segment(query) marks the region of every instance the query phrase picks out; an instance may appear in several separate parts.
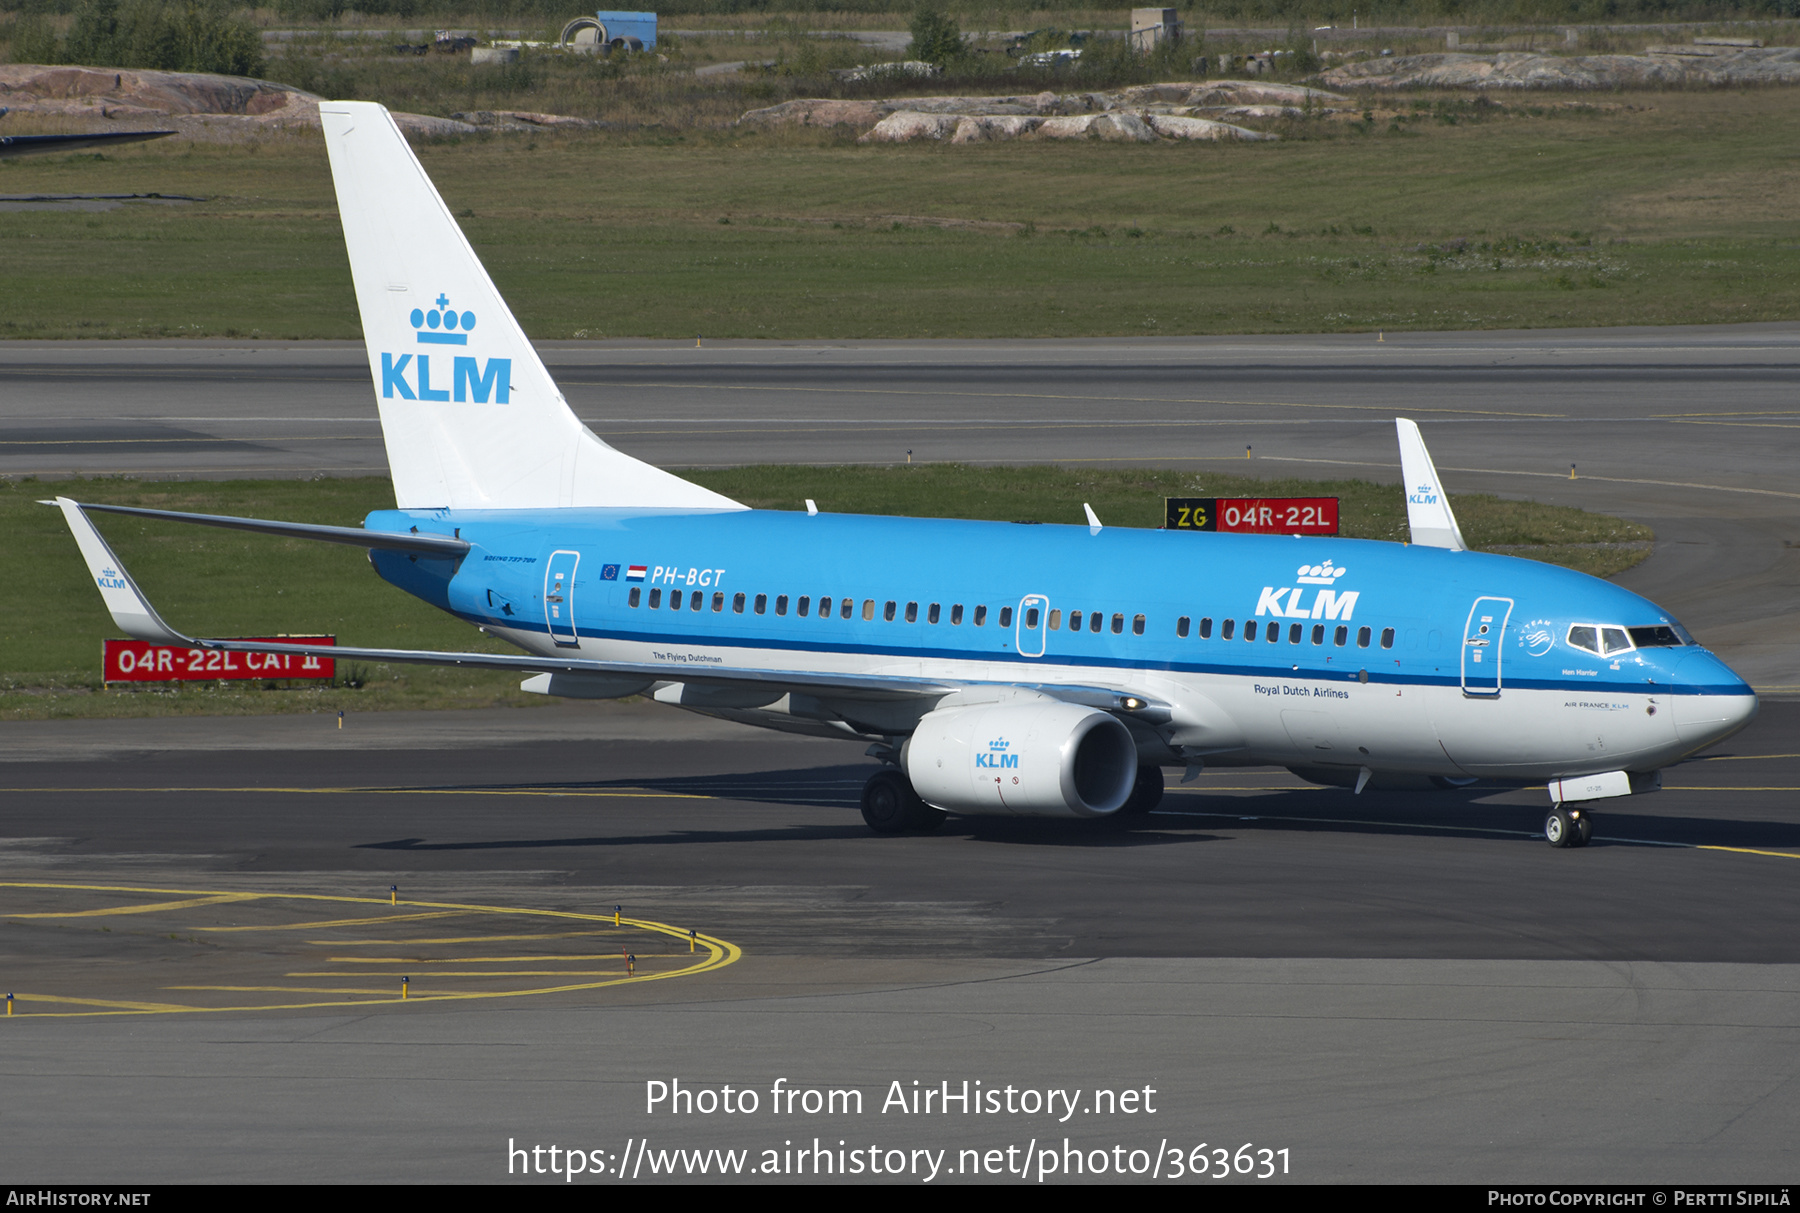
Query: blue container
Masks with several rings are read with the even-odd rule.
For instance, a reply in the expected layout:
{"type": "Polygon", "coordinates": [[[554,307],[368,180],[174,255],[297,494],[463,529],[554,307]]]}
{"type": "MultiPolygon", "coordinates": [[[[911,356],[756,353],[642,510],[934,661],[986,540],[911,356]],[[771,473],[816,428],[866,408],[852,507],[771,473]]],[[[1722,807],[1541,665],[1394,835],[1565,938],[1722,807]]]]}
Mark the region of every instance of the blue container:
{"type": "Polygon", "coordinates": [[[656,42],[657,14],[653,12],[598,11],[595,18],[604,26],[608,41],[621,38],[637,38],[645,49],[654,49],[656,42]]]}

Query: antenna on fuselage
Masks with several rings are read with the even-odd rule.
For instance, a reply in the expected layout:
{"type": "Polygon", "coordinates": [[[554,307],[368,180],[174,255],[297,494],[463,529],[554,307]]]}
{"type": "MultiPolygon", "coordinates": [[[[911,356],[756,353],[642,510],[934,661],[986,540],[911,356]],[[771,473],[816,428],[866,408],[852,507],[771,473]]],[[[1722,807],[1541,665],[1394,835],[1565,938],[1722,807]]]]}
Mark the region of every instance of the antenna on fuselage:
{"type": "Polygon", "coordinates": [[[1396,418],[1396,426],[1400,450],[1411,540],[1414,544],[1457,550],[1467,549],[1441,481],[1416,423],[1406,418],[1396,418]]]}

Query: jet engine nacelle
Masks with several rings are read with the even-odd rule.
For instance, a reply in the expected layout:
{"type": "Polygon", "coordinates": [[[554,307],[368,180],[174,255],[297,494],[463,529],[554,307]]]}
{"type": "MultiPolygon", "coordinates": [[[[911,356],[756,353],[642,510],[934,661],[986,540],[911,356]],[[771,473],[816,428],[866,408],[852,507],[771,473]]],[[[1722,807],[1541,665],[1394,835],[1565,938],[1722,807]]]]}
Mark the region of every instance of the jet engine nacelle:
{"type": "Polygon", "coordinates": [[[1102,817],[1119,809],[1131,793],[1139,766],[1136,746],[1128,729],[1117,718],[1095,709],[1062,702],[1013,702],[936,710],[925,715],[901,750],[901,762],[917,794],[930,805],[960,814],[1079,818],[1102,817]]]}

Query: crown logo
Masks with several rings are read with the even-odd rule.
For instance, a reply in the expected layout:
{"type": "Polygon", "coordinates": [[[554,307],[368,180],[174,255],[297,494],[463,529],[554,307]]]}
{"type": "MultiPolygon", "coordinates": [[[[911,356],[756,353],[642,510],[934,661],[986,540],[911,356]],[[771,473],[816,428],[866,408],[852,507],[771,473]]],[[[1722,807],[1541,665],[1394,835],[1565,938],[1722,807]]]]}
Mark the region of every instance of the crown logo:
{"type": "Polygon", "coordinates": [[[417,342],[424,344],[466,345],[468,338],[466,333],[476,325],[476,315],[471,311],[458,312],[450,306],[450,299],[441,291],[431,312],[416,307],[411,311],[410,320],[416,331],[417,342]]]}
{"type": "Polygon", "coordinates": [[[1348,572],[1347,568],[1335,567],[1329,558],[1322,565],[1302,565],[1297,571],[1297,580],[1306,584],[1334,585],[1336,581],[1348,572]]]}

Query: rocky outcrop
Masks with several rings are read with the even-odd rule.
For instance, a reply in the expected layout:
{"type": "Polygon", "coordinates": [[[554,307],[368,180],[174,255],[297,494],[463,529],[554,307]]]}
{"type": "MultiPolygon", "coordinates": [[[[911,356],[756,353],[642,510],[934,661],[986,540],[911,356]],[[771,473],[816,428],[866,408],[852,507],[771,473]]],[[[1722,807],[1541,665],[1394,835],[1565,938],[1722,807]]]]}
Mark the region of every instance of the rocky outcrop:
{"type": "Polygon", "coordinates": [[[1269,140],[1277,137],[1225,122],[1221,118],[1274,119],[1326,114],[1350,101],[1345,96],[1307,87],[1240,81],[1208,81],[1140,86],[1117,91],[1059,94],[1047,91],[1029,95],[920,97],[875,101],[796,100],[744,114],[739,123],[755,126],[866,126],[861,142],[947,141],[962,144],[1031,137],[1057,139],[1090,138],[1116,142],[1154,142],[1161,138],[1192,140],[1269,140]]]}
{"type": "MultiPolygon", "coordinates": [[[[150,122],[172,126],[189,136],[230,140],[260,131],[291,126],[318,127],[320,96],[279,83],[251,78],[132,69],[0,64],[0,109],[92,120],[150,122]]],[[[499,116],[509,121],[482,125],[464,120],[395,112],[392,117],[408,135],[434,137],[475,133],[483,129],[520,130],[583,123],[580,119],[514,112],[499,116]]]]}
{"type": "Polygon", "coordinates": [[[803,126],[828,127],[842,125],[866,129],[903,106],[900,102],[882,101],[818,99],[796,99],[773,106],[747,112],[738,120],[739,124],[757,127],[803,126]]]}
{"type": "Polygon", "coordinates": [[[1357,88],[1586,89],[1701,84],[1800,83],[1800,48],[1703,48],[1706,53],[1696,53],[1695,48],[1679,47],[1641,55],[1554,56],[1524,52],[1507,52],[1483,55],[1448,53],[1376,59],[1340,66],[1324,73],[1322,79],[1333,88],[1357,88]]]}

